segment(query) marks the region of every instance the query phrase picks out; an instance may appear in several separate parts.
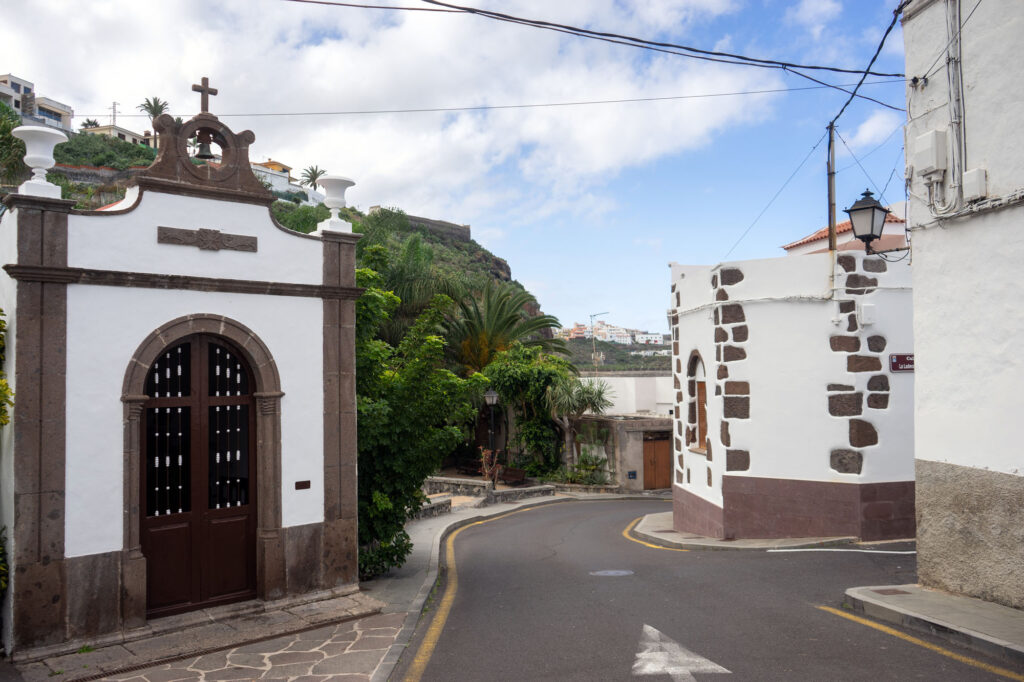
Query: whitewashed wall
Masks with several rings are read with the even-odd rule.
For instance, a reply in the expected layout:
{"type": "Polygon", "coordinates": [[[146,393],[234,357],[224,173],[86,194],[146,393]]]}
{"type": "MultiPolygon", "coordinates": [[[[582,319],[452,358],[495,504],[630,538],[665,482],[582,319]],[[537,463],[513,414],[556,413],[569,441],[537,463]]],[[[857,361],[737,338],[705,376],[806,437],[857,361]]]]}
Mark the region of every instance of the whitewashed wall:
{"type": "MultiPolygon", "coordinates": [[[[678,371],[682,395],[678,417],[685,430],[687,418],[686,370],[692,350],[700,352],[707,376],[707,420],[713,460],[683,447],[684,466],[691,468],[689,484],[676,458],[674,467],[683,474],[683,488],[721,506],[721,481],[726,472],[725,448],[720,439],[723,399],[715,394],[717,370],[713,315],[717,305],[742,304],[750,339],[737,345],[745,349],[747,359],[725,363],[729,370],[728,381],[750,382],[750,419],[729,419],[731,448],[750,451],[750,469],[729,473],[745,476],[816,481],[869,483],[913,480],[913,373],[890,373],[885,363],[881,372],[847,372],[847,354],[831,351],[829,340],[832,335],[846,335],[847,315],[838,315],[838,303],[829,297],[831,258],[828,253],[727,263],[714,267],[672,265],[672,281],[679,295],[678,353],[673,360],[673,371],[678,371]],[[886,373],[890,383],[888,409],[865,409],[861,418],[872,422],[880,435],[879,445],[863,447],[864,464],[860,474],[841,474],[830,467],[829,453],[834,449],[849,449],[849,418],[829,415],[827,384],[849,384],[866,396],[869,377],[886,373]],[[728,287],[729,301],[715,302],[710,277],[732,266],[742,271],[744,280],[728,287]],[[711,468],[712,486],[707,485],[706,469],[711,468]]],[[[838,299],[853,299],[873,305],[874,324],[860,326],[861,339],[877,334],[888,339],[882,362],[887,363],[888,353],[913,353],[911,286],[910,268],[904,263],[888,264],[886,273],[878,273],[879,287],[871,294],[853,297],[838,291],[838,299]]],[[[864,254],[850,254],[857,259],[859,271],[864,254]]],[[[675,292],[671,304],[676,308],[675,292]]]]}
{"type": "MultiPolygon", "coordinates": [[[[673,399],[672,380],[671,376],[617,376],[597,375],[596,379],[608,384],[613,405],[604,411],[605,415],[649,413],[653,415],[666,416],[670,414],[674,405],[673,399]]],[[[595,378],[588,375],[583,379],[595,378]]]]}
{"type": "MultiPolygon", "coordinates": [[[[122,549],[123,441],[121,391],[128,362],[143,340],[156,328],[180,316],[196,313],[224,315],[248,327],[265,343],[276,361],[282,383],[282,510],[284,527],[323,521],[323,473],[322,300],[310,298],[76,285],[68,286],[66,555],[77,556],[122,549]],[[311,480],[310,490],[294,491],[295,480],[311,480]]],[[[322,242],[284,232],[272,224],[264,207],[147,192],[136,209],[122,215],[69,216],[69,266],[77,267],[315,284],[322,281],[322,242]],[[193,246],[157,244],[157,225],[189,229],[207,228],[258,237],[258,252],[202,251],[193,246]]]]}

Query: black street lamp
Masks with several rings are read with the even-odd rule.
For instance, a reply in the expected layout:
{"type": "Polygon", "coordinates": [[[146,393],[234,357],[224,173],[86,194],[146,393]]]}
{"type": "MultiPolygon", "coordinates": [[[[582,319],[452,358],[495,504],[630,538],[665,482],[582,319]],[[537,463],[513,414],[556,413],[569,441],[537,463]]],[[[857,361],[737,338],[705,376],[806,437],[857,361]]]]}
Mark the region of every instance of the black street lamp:
{"type": "Polygon", "coordinates": [[[866,190],[860,199],[849,208],[844,210],[849,216],[854,236],[864,242],[866,253],[875,253],[871,247],[871,241],[881,238],[886,218],[890,211],[881,205],[873,196],[871,190],[866,190]]]}

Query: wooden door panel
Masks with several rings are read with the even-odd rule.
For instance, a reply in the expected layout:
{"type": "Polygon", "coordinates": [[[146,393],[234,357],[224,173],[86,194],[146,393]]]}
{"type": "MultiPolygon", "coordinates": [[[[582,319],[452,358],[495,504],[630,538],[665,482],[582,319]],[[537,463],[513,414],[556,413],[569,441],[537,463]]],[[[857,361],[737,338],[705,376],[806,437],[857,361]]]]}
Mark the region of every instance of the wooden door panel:
{"type": "Polygon", "coordinates": [[[654,455],[655,455],[654,441],[643,441],[643,490],[651,489],[655,488],[656,479],[654,455]]]}
{"type": "Polygon", "coordinates": [[[174,608],[189,604],[199,597],[192,592],[193,551],[192,525],[188,521],[188,515],[181,515],[186,517],[177,522],[164,521],[160,526],[146,528],[142,534],[143,540],[142,550],[147,560],[147,586],[148,594],[147,609],[152,612],[174,608]]]}
{"type": "Polygon", "coordinates": [[[655,454],[654,454],[656,477],[656,488],[663,489],[671,487],[672,469],[670,440],[659,440],[653,441],[655,454]]]}
{"type": "Polygon", "coordinates": [[[211,600],[246,591],[250,584],[248,548],[251,540],[249,529],[250,518],[248,512],[210,519],[207,526],[204,574],[207,578],[205,599],[211,600]]]}

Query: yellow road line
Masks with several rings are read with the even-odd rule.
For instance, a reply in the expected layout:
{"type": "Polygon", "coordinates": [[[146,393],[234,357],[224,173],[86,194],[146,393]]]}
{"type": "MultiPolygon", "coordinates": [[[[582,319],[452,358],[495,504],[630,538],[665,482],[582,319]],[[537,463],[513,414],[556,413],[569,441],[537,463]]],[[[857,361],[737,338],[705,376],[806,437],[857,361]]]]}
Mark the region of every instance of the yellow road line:
{"type": "Polygon", "coordinates": [[[462,531],[472,527],[538,508],[539,506],[526,508],[481,520],[461,527],[452,532],[447,538],[445,555],[447,570],[447,582],[446,589],[433,620],[405,677],[405,682],[419,682],[436,647],[453,605],[458,585],[457,569],[455,559],[454,542],[456,538],[462,531]]]}
{"type": "Polygon", "coordinates": [[[1009,679],[1024,682],[1024,675],[965,656],[875,622],[828,606],[818,606],[819,609],[861,624],[919,646],[960,662],[1009,679]]]}
{"type": "Polygon", "coordinates": [[[666,547],[646,542],[633,537],[632,538],[631,532],[643,517],[638,517],[631,522],[622,532],[623,538],[650,548],[662,550],[682,552],[686,552],[691,551],[687,549],[666,547]]]}

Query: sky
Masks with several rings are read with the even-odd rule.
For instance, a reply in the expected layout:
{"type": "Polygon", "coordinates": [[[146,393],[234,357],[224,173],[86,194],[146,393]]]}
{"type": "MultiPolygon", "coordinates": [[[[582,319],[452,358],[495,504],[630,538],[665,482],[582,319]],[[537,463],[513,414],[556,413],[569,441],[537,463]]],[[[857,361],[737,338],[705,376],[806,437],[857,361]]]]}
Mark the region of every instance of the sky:
{"type": "MultiPolygon", "coordinates": [[[[600,312],[609,323],[655,332],[668,331],[669,263],[700,264],[784,256],[781,246],[827,225],[826,127],[849,96],[780,70],[712,63],[459,13],[350,8],[273,0],[90,0],[87,12],[77,0],[0,0],[0,70],[34,82],[38,94],[73,106],[76,129],[87,116],[106,124],[116,100],[119,125],[141,132],[150,124],[135,108],[148,96],[168,100],[172,114],[188,118],[199,111],[199,95],[190,89],[204,75],[219,92],[210,109],[234,130],[253,130],[252,161],[274,158],[299,170],[312,165],[355,180],[347,201],[363,211],[374,205],[399,208],[410,214],[471,225],[474,240],[509,262],[513,276],[566,326],[600,312]],[[415,113],[343,113],[354,112],[588,102],[667,98],[653,101],[415,113]]],[[[519,16],[765,59],[856,69],[866,68],[892,18],[894,0],[465,0],[463,4],[519,16]]],[[[837,121],[837,218],[867,188],[884,191],[884,203],[903,201],[903,113],[857,98],[837,121]]],[[[868,77],[861,93],[901,108],[906,100],[902,80],[868,77]]],[[[899,23],[875,63],[876,72],[902,73],[904,63],[899,23]]],[[[816,78],[852,88],[857,75],[816,71],[816,78]]],[[[419,0],[363,0],[364,4],[430,8],[419,0]]]]}

